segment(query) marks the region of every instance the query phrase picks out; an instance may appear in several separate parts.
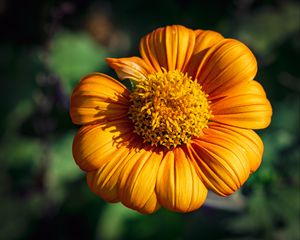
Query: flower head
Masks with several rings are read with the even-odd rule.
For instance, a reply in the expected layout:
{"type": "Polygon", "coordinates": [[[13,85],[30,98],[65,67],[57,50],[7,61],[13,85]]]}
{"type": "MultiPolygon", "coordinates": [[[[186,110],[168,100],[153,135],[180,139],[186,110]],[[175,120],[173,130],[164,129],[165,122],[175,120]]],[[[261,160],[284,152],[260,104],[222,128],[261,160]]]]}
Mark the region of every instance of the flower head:
{"type": "Polygon", "coordinates": [[[87,173],[87,182],[92,191],[108,202],[121,202],[128,207],[143,213],[152,213],[162,206],[174,211],[187,212],[198,209],[204,202],[209,189],[222,196],[230,195],[242,186],[252,172],[256,171],[262,159],[263,144],[260,138],[252,129],[262,129],[269,125],[272,113],[272,108],[261,85],[254,79],[257,69],[256,59],[248,48],[239,41],[225,38],[213,31],[193,30],[178,25],[155,29],[140,41],[140,57],[121,58],[117,59],[108,58],[107,62],[116,72],[120,80],[129,79],[134,82],[134,88],[131,92],[116,80],[104,74],[94,73],[83,78],[73,92],[71,99],[70,115],[75,124],[83,125],[75,136],[73,146],[73,156],[80,168],[87,173]]]}

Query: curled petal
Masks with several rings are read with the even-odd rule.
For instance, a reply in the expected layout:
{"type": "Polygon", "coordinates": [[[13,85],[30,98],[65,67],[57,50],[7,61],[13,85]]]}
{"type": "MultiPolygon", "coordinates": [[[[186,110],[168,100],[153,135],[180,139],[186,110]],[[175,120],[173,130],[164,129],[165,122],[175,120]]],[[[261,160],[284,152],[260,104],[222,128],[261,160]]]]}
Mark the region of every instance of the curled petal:
{"type": "Polygon", "coordinates": [[[241,187],[248,177],[250,172],[250,167],[245,153],[244,153],[239,145],[235,144],[221,136],[211,135],[206,135],[194,140],[188,148],[189,156],[198,167],[196,168],[198,173],[206,187],[207,187],[216,193],[222,196],[226,196],[231,194],[241,187]]]}
{"type": "Polygon", "coordinates": [[[90,125],[84,126],[79,130],[74,139],[72,148],[73,154],[74,159],[81,169],[85,171],[92,171],[98,169],[112,159],[120,157],[120,154],[124,151],[129,151],[132,147],[133,128],[130,119],[126,119],[121,121],[122,120],[115,121],[105,124],[90,125]]]}
{"type": "Polygon", "coordinates": [[[262,87],[258,82],[254,81],[250,81],[244,88],[239,88],[233,92],[232,90],[232,95],[218,100],[211,104],[213,116],[212,120],[221,123],[227,124],[233,126],[244,128],[255,129],[259,129],[267,127],[271,123],[272,109],[270,102],[267,99],[264,91],[262,87]]]}
{"type": "Polygon", "coordinates": [[[87,124],[104,122],[111,121],[127,116],[129,104],[129,91],[121,84],[117,81],[110,77],[106,75],[98,73],[94,73],[86,76],[80,82],[74,90],[71,97],[70,106],[70,115],[72,120],[74,124],[78,124],[82,125],[87,124]]]}
{"type": "Polygon", "coordinates": [[[197,79],[199,83],[203,86],[203,90],[208,94],[210,99],[218,97],[226,96],[233,87],[246,85],[249,81],[253,79],[257,71],[257,65],[256,60],[251,51],[243,44],[237,40],[229,39],[224,39],[207,50],[205,54],[198,64],[197,72],[193,77],[197,79]]]}
{"type": "Polygon", "coordinates": [[[147,65],[144,60],[138,57],[131,57],[129,58],[107,58],[106,60],[109,66],[113,68],[116,72],[118,76],[121,80],[128,79],[138,81],[141,79],[145,79],[145,77],[149,74],[154,72],[154,69],[150,66],[152,65],[147,65]]]}
{"type": "Polygon", "coordinates": [[[156,196],[154,192],[157,174],[162,157],[162,152],[148,148],[146,149],[142,149],[129,159],[127,161],[121,172],[118,186],[119,190],[119,195],[121,200],[123,204],[142,213],[151,213],[157,210],[159,207],[156,196]]]}
{"type": "Polygon", "coordinates": [[[162,71],[162,67],[169,71],[170,70],[182,70],[189,60],[192,54],[194,48],[195,40],[195,35],[194,31],[179,25],[174,25],[172,26],[168,26],[164,28],[159,28],[142,38],[140,45],[140,52],[142,57],[148,65],[152,66],[158,72],[162,71]]]}
{"type": "Polygon", "coordinates": [[[263,150],[264,148],[263,143],[259,136],[252,130],[233,127],[217,123],[211,122],[206,129],[203,130],[204,134],[208,135],[216,135],[231,141],[235,144],[240,146],[240,147],[245,153],[250,166],[250,171],[254,173],[260,165],[262,158],[263,150]]]}
{"type": "Polygon", "coordinates": [[[165,154],[164,158],[161,163],[158,173],[157,181],[156,186],[156,191],[160,204],[165,207],[171,210],[181,212],[189,212],[198,209],[202,205],[206,198],[207,193],[207,189],[201,181],[197,174],[194,166],[183,150],[182,148],[177,148],[173,151],[169,151],[165,154]]]}

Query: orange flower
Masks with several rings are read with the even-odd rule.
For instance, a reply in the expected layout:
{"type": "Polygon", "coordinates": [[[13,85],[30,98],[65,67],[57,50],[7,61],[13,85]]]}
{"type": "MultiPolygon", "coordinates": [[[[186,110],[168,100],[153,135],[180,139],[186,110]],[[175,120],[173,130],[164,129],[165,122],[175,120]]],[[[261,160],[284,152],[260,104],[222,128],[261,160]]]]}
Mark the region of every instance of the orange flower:
{"type": "Polygon", "coordinates": [[[87,173],[87,182],[92,191],[108,202],[121,202],[128,207],[143,213],[152,213],[162,206],[173,211],[186,212],[198,209],[204,202],[209,189],[222,196],[230,195],[242,186],[252,172],[256,171],[262,159],[263,144],[260,138],[252,129],[259,129],[267,127],[271,121],[272,109],[261,85],[254,80],[257,70],[256,59],[248,48],[237,40],[225,38],[215,31],[193,30],[177,25],[157,29],[144,37],[140,43],[140,57],[135,57],[115,59],[111,58],[107,59],[108,64],[115,70],[121,80],[129,79],[135,84],[132,93],[116,80],[104,74],[94,73],[83,78],[72,93],[70,113],[73,123],[83,125],[75,137],[73,145],[73,156],[79,167],[87,173]]]}

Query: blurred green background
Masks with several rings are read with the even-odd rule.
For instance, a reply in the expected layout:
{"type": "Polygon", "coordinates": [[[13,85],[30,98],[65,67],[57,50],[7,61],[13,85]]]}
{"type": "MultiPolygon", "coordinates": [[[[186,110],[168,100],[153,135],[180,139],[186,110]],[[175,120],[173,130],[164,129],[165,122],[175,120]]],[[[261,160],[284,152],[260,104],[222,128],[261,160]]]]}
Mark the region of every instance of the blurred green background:
{"type": "Polygon", "coordinates": [[[2,0],[0,4],[0,67],[1,71],[0,165],[0,240],[29,239],[74,239],[133,239],[270,239],[294,240],[300,238],[299,145],[299,111],[300,73],[299,69],[300,35],[300,5],[296,1],[272,0],[193,1],[189,0],[143,1],[139,0],[67,1],[44,0],[39,2],[2,0]],[[104,57],[122,57],[138,55],[138,42],[141,37],[156,28],[169,24],[182,24],[190,28],[211,29],[222,33],[225,37],[236,38],[248,45],[256,55],[259,65],[257,79],[265,88],[274,110],[273,122],[269,128],[259,132],[265,143],[263,162],[260,168],[236,194],[228,198],[221,198],[210,194],[204,207],[195,212],[187,214],[173,213],[163,209],[152,215],[141,215],[118,204],[108,204],[89,191],[84,175],[74,163],[71,153],[72,140],[77,128],[71,123],[68,113],[69,97],[72,89],[82,76],[93,71],[103,72],[116,77],[115,73],[105,65],[104,57]]]}

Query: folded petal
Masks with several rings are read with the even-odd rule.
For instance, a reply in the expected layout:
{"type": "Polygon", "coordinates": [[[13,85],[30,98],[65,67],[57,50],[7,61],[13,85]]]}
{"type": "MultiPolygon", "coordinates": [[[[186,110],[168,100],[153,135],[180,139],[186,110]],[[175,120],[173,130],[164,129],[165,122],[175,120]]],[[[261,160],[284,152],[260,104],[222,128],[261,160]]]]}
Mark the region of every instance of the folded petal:
{"type": "Polygon", "coordinates": [[[209,135],[215,135],[226,139],[239,146],[240,146],[241,150],[245,152],[248,161],[250,166],[250,171],[254,173],[260,165],[262,158],[263,150],[264,148],[263,143],[259,136],[252,130],[239,128],[212,122],[208,124],[208,128],[203,129],[204,134],[209,135]]]}
{"type": "Polygon", "coordinates": [[[132,57],[128,58],[107,58],[106,60],[109,66],[113,68],[116,72],[120,80],[126,79],[130,79],[133,80],[138,81],[141,79],[145,79],[145,77],[149,74],[154,72],[155,71],[152,67],[151,65],[147,65],[144,60],[138,57],[132,57]]]}
{"type": "Polygon", "coordinates": [[[127,116],[129,104],[129,91],[121,84],[117,81],[110,77],[106,75],[98,73],[94,73],[86,76],[80,82],[74,90],[71,97],[70,106],[70,115],[72,120],[74,124],[79,124],[81,125],[93,123],[97,123],[111,121],[122,118],[127,116]]]}
{"type": "Polygon", "coordinates": [[[164,28],[159,28],[142,38],[140,45],[140,52],[142,57],[148,65],[151,65],[158,72],[162,71],[162,67],[169,71],[170,70],[182,70],[189,60],[192,54],[194,48],[195,40],[195,35],[194,31],[179,25],[174,25],[172,26],[168,26],[164,28]]]}
{"type": "Polygon", "coordinates": [[[141,151],[135,153],[131,158],[127,160],[126,164],[123,168],[120,176],[118,188],[119,188],[119,195],[121,200],[123,204],[130,208],[134,209],[142,213],[151,213],[157,210],[159,207],[156,196],[154,192],[157,174],[163,155],[162,151],[157,150],[149,148],[143,149],[139,150],[141,151]]]}
{"type": "Polygon", "coordinates": [[[205,185],[207,187],[216,193],[222,196],[226,196],[231,194],[241,187],[248,177],[250,172],[250,167],[245,153],[244,153],[239,145],[235,144],[221,136],[209,135],[208,134],[194,140],[188,147],[189,157],[198,165],[197,172],[205,185]]]}
{"type": "Polygon", "coordinates": [[[177,148],[172,151],[167,151],[161,163],[158,173],[156,187],[156,191],[158,200],[162,206],[171,210],[181,212],[189,212],[198,209],[202,205],[206,198],[207,190],[197,174],[193,164],[192,163],[185,153],[183,149],[177,148]]]}
{"type": "Polygon", "coordinates": [[[270,103],[267,99],[264,91],[262,87],[258,82],[254,81],[250,81],[245,87],[239,88],[235,91],[231,90],[231,95],[220,99],[212,103],[210,107],[212,111],[213,116],[212,120],[217,122],[226,124],[237,127],[255,129],[259,129],[267,127],[270,123],[272,114],[272,108],[270,103]]]}
{"type": "Polygon", "coordinates": [[[81,128],[76,135],[73,142],[73,147],[72,147],[74,159],[81,169],[85,171],[91,171],[95,170],[99,168],[103,165],[115,158],[121,157],[118,154],[122,154],[132,148],[133,137],[137,136],[133,133],[133,129],[132,122],[128,119],[123,120],[119,120],[110,122],[106,124],[88,125],[81,128]]]}
{"type": "MultiPolygon", "coordinates": [[[[257,71],[257,65],[256,60],[251,51],[243,44],[237,40],[229,39],[220,40],[219,43],[214,45],[206,51],[204,56],[199,59],[196,73],[192,73],[194,78],[198,80],[199,84],[203,86],[203,90],[208,94],[210,99],[218,98],[226,95],[233,87],[246,85],[248,81],[253,80],[254,77],[257,71]]],[[[195,63],[193,63],[193,68],[195,68],[195,63]]]]}

